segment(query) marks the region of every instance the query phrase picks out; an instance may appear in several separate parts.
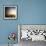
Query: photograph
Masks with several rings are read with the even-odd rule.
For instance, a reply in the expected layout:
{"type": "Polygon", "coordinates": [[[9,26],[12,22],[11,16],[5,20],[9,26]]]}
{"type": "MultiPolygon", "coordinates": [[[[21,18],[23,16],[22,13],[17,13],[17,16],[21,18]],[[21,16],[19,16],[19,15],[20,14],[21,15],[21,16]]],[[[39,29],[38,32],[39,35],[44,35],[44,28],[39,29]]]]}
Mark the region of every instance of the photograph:
{"type": "Polygon", "coordinates": [[[20,42],[21,40],[25,40],[38,41],[46,41],[46,25],[31,25],[27,24],[29,25],[25,24],[26,25],[23,24],[19,26],[20,30],[20,42]]]}
{"type": "Polygon", "coordinates": [[[17,6],[4,6],[4,19],[17,19],[17,6]]]}

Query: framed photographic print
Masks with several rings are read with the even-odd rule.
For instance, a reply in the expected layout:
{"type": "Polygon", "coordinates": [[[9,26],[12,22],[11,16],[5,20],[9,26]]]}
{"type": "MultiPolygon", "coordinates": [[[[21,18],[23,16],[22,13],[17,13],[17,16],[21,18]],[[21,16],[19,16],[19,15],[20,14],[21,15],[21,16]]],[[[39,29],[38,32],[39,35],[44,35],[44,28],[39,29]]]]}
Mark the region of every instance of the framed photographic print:
{"type": "Polygon", "coordinates": [[[17,6],[4,6],[4,19],[17,19],[17,6]]]}
{"type": "Polygon", "coordinates": [[[18,26],[18,32],[19,36],[18,34],[19,41],[23,40],[27,40],[36,41],[46,41],[46,25],[35,25],[31,24],[33,25],[29,24],[21,24],[19,25],[18,26]]]}

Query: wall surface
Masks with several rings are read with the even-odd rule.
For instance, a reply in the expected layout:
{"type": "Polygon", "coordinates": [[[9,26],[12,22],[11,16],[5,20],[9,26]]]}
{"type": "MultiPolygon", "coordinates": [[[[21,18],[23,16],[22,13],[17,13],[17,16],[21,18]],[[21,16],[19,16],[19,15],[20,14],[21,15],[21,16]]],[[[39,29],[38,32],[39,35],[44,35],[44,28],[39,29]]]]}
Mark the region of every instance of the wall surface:
{"type": "MultiPolygon", "coordinates": [[[[17,27],[18,24],[46,24],[46,0],[0,0],[0,44],[7,44],[8,43],[8,39],[7,39],[9,32],[16,32],[17,33],[18,32],[17,27]],[[3,15],[4,10],[3,12],[4,8],[2,7],[7,5],[17,5],[18,9],[18,19],[14,20],[5,20],[3,19],[4,13],[3,15]]],[[[18,42],[16,38],[16,44],[18,42]]]]}

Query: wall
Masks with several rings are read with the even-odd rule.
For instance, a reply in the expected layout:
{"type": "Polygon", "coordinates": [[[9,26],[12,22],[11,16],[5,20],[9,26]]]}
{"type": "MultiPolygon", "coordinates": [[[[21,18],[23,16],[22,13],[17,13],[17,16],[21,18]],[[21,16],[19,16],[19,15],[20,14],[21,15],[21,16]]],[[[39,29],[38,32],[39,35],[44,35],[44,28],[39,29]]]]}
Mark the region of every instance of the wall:
{"type": "MultiPolygon", "coordinates": [[[[4,6],[7,5],[18,5],[20,1],[21,0],[17,1],[19,0],[11,0],[13,1],[9,0],[0,0],[0,44],[7,44],[9,42],[8,39],[8,34],[11,32],[16,32],[16,34],[18,34],[17,25],[19,21],[19,17],[17,20],[6,20],[3,18],[4,14],[3,15],[4,10],[3,12],[4,8],[4,6]]],[[[18,43],[18,39],[17,41],[18,37],[15,42],[18,43]]],[[[19,7],[18,6],[18,8],[19,8],[19,7]]]]}
{"type": "MultiPolygon", "coordinates": [[[[18,32],[17,27],[18,24],[46,24],[46,0],[0,0],[0,44],[7,44],[8,42],[7,35],[8,37],[9,32],[16,32],[17,33],[18,32]],[[18,7],[18,19],[14,20],[4,20],[3,17],[3,6],[5,6],[6,5],[17,5],[18,7]]],[[[16,42],[17,44],[17,39],[16,42]]]]}
{"type": "Polygon", "coordinates": [[[20,15],[21,19],[20,17],[20,23],[25,24],[46,24],[46,20],[45,22],[46,18],[46,0],[23,0],[21,6],[21,17],[20,15]]]}

